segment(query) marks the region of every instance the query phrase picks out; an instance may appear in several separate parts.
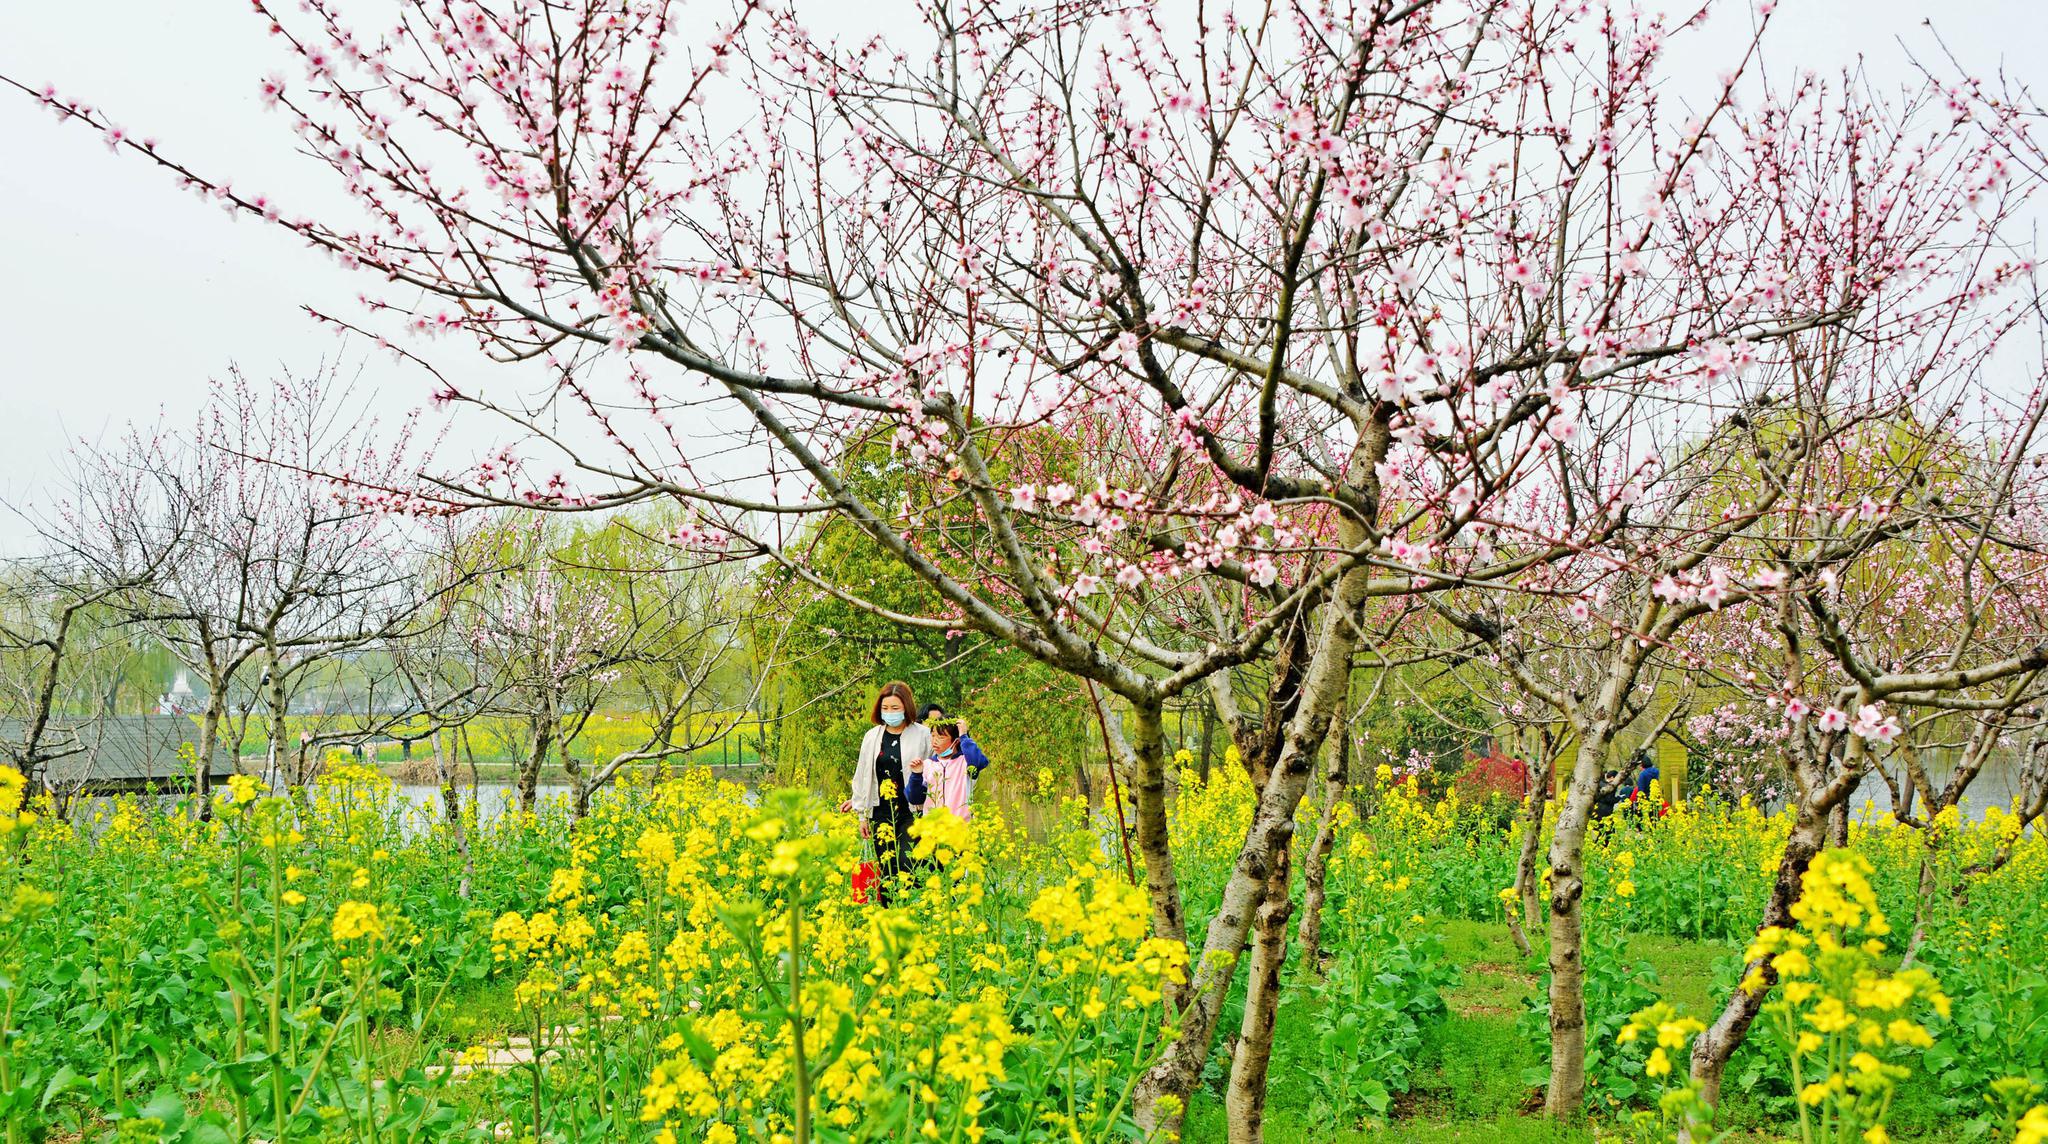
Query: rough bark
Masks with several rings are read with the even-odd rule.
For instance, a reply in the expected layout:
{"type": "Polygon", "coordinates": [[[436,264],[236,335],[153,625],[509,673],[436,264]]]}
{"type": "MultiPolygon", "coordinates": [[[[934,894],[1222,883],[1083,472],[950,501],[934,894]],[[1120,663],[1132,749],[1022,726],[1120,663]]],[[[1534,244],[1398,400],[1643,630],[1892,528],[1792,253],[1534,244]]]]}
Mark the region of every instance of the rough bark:
{"type": "MultiPolygon", "coordinates": [[[[1264,1102],[1279,998],[1282,990],[1291,908],[1292,835],[1270,858],[1269,873],[1260,890],[1248,951],[1247,990],[1236,1036],[1231,1043],[1232,1065],[1225,1090],[1231,1144],[1255,1144],[1262,1139],[1264,1102]]],[[[1256,789],[1263,789],[1278,769],[1288,723],[1300,708],[1302,677],[1308,656],[1305,617],[1297,617],[1284,631],[1262,719],[1242,756],[1256,789]]]]}
{"type": "MultiPolygon", "coordinates": [[[[1195,962],[1185,1004],[1180,1013],[1180,1034],[1140,1083],[1137,1105],[1148,1127],[1178,1132],[1178,1119],[1155,1114],[1159,1097],[1174,1096],[1184,1108],[1207,1060],[1221,1007],[1273,869],[1275,856],[1289,846],[1294,830],[1294,815],[1307,789],[1312,759],[1327,734],[1333,716],[1347,690],[1357,640],[1358,617],[1366,597],[1370,574],[1361,567],[1348,570],[1338,578],[1320,625],[1321,634],[1302,689],[1303,700],[1289,727],[1277,767],[1261,790],[1251,826],[1195,962]]],[[[1364,531],[1347,518],[1339,530],[1339,541],[1348,548],[1362,545],[1364,531]]]]}
{"type": "Polygon", "coordinates": [[[224,689],[216,688],[210,692],[206,709],[202,717],[200,739],[193,780],[194,816],[203,822],[211,818],[211,758],[216,746],[223,712],[220,697],[224,689]]]}
{"type": "Polygon", "coordinates": [[[432,737],[434,758],[443,804],[443,822],[462,862],[462,871],[458,885],[458,896],[466,900],[471,896],[473,863],[463,810],[460,787],[457,780],[457,771],[446,742],[447,731],[436,731],[432,737]]]}
{"type": "Polygon", "coordinates": [[[265,646],[269,664],[266,681],[267,745],[266,779],[271,782],[281,782],[293,787],[304,784],[306,776],[298,770],[286,768],[287,749],[285,743],[288,699],[285,689],[284,667],[273,637],[265,646]]]}
{"type": "Polygon", "coordinates": [[[1303,950],[1301,963],[1312,971],[1321,972],[1323,917],[1329,859],[1333,849],[1337,808],[1343,800],[1349,783],[1350,739],[1348,712],[1340,720],[1336,731],[1337,745],[1325,774],[1322,805],[1316,834],[1304,864],[1304,896],[1299,935],[1303,950]]]}
{"type": "Polygon", "coordinates": [[[1556,755],[1551,746],[1549,732],[1545,729],[1540,740],[1541,755],[1538,772],[1528,796],[1514,887],[1520,908],[1519,917],[1513,906],[1504,903],[1509,929],[1522,955],[1527,956],[1533,952],[1527,933],[1542,924],[1542,913],[1537,865],[1540,852],[1545,809],[1553,796],[1556,755]]]}
{"type": "Polygon", "coordinates": [[[565,752],[562,765],[571,785],[571,812],[572,822],[579,822],[588,814],[593,784],[586,781],[585,769],[581,762],[571,755],[565,752]]]}
{"type": "MultiPolygon", "coordinates": [[[[1836,735],[1823,735],[1817,745],[1807,743],[1803,731],[1788,741],[1788,766],[1798,791],[1794,824],[1781,855],[1777,875],[1758,928],[1787,925],[1799,894],[1804,873],[1814,856],[1827,847],[1836,811],[1843,809],[1860,780],[1867,757],[1865,742],[1852,736],[1845,743],[1836,735]],[[1830,767],[1839,750],[1841,762],[1830,767]]],[[[1700,1081],[1706,1102],[1717,1104],[1726,1063],[1741,1044],[1764,1003],[1776,974],[1767,963],[1757,962],[1745,967],[1745,977],[1752,968],[1762,973],[1767,986],[1752,993],[1737,988],[1711,1026],[1696,1040],[1691,1062],[1691,1075],[1700,1081]]]]}
{"type": "Polygon", "coordinates": [[[1256,915],[1248,969],[1247,996],[1236,1041],[1226,1096],[1230,1144],[1256,1144],[1263,1139],[1263,1116],[1275,1026],[1290,933],[1292,845],[1281,847],[1273,856],[1256,915]]]}
{"type": "MultiPolygon", "coordinates": [[[[1166,809],[1166,757],[1161,707],[1154,705],[1134,704],[1130,724],[1130,746],[1135,765],[1130,791],[1136,820],[1134,831],[1144,870],[1151,910],[1154,935],[1186,942],[1185,918],[1170,849],[1166,809]]],[[[1168,993],[1169,1009],[1178,1010],[1186,1004],[1185,991],[1177,987],[1168,993]]]]}
{"type": "MultiPolygon", "coordinates": [[[[1264,1100],[1292,916],[1291,879],[1293,862],[1291,833],[1269,860],[1268,872],[1254,910],[1246,998],[1232,1052],[1232,1067],[1225,1095],[1231,1144],[1255,1144],[1262,1139],[1264,1100]]],[[[1302,707],[1304,678],[1309,662],[1308,613],[1295,616],[1281,631],[1263,718],[1243,749],[1243,761],[1256,788],[1264,789],[1281,766],[1292,720],[1302,707]]],[[[1291,760],[1305,771],[1313,766],[1312,756],[1296,753],[1291,760]]]]}
{"type": "MultiPolygon", "coordinates": [[[[1584,889],[1584,843],[1613,728],[1611,717],[1581,727],[1570,787],[1561,808],[1548,857],[1551,874],[1549,937],[1551,1070],[1545,1101],[1546,1113],[1557,1120],[1577,1117],[1582,1110],[1585,1075],[1585,1023],[1583,945],[1581,906],[1584,889]]],[[[1616,710],[1622,686],[1610,675],[1606,711],[1616,710]]]]}
{"type": "Polygon", "coordinates": [[[532,814],[536,804],[538,779],[553,740],[555,722],[551,705],[546,714],[534,722],[532,743],[530,749],[519,770],[517,791],[518,807],[522,814],[532,814]]]}
{"type": "MultiPolygon", "coordinates": [[[[1702,1084],[1702,1095],[1709,1105],[1718,1105],[1726,1065],[1766,1002],[1768,987],[1751,992],[1737,988],[1707,1030],[1695,1040],[1691,1057],[1691,1076],[1702,1084]]],[[[1823,849],[1825,812],[1812,809],[1803,799],[1779,862],[1776,877],[1757,929],[1787,925],[1791,920],[1791,908],[1797,900],[1802,879],[1809,863],[1823,849]]],[[[1775,982],[1775,973],[1762,958],[1745,967],[1744,975],[1759,970],[1767,983],[1775,982]]]]}

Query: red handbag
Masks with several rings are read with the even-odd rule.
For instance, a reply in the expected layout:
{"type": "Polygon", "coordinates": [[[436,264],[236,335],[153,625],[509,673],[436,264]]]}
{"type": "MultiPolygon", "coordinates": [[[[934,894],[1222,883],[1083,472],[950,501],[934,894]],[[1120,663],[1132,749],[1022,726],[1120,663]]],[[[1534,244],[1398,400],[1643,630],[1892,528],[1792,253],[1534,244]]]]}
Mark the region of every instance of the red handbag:
{"type": "Polygon", "coordinates": [[[879,881],[879,873],[873,863],[863,859],[856,867],[850,876],[851,900],[856,904],[867,904],[871,899],[871,893],[879,881]]]}

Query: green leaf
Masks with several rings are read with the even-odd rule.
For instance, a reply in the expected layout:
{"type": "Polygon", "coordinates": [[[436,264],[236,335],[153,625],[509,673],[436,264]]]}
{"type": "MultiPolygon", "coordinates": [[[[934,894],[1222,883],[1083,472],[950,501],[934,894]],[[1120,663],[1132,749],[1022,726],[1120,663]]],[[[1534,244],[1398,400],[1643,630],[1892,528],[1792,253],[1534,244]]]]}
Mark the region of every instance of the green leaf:
{"type": "Polygon", "coordinates": [[[694,1023],[684,1017],[679,1023],[679,1032],[685,1045],[700,1067],[708,1071],[714,1066],[718,1058],[718,1053],[708,1040],[696,1029],[694,1023]]]}
{"type": "Polygon", "coordinates": [[[139,1113],[139,1118],[160,1120],[167,1128],[177,1125],[182,1125],[186,1115],[185,1105],[178,1094],[166,1089],[160,1089],[152,1095],[148,1103],[143,1106],[139,1113]]]}
{"type": "Polygon", "coordinates": [[[832,1042],[815,1065],[814,1074],[824,1072],[836,1062],[851,1043],[857,1032],[857,1026],[851,1014],[842,1011],[832,1042]]]}
{"type": "Polygon", "coordinates": [[[46,1110],[53,1098],[70,1086],[73,1081],[77,1079],[77,1074],[69,1065],[58,1068],[45,1086],[38,1107],[38,1111],[46,1110]]]}

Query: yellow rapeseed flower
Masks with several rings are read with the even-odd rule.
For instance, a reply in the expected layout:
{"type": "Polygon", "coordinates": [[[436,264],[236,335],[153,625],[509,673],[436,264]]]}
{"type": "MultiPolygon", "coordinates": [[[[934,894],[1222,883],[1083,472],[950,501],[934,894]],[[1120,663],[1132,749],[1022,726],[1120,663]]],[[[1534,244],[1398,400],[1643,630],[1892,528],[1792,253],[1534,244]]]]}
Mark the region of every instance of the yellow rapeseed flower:
{"type": "Polygon", "coordinates": [[[2022,1116],[2017,1125],[2013,1144],[2048,1144],[2048,1105],[2035,1105],[2022,1116]]]}
{"type": "Polygon", "coordinates": [[[337,944],[346,944],[358,941],[374,942],[384,937],[385,931],[377,906],[371,903],[355,901],[345,901],[338,908],[331,927],[332,937],[337,944]]]}

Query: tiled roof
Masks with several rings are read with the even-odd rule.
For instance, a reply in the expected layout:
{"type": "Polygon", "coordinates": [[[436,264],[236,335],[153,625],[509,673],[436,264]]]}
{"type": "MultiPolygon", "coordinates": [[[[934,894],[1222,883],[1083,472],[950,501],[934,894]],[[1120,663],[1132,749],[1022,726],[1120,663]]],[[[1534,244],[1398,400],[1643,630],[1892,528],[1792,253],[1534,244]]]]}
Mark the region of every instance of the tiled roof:
{"type": "MultiPolygon", "coordinates": [[[[190,742],[196,750],[200,737],[199,724],[184,715],[132,715],[95,719],[54,721],[42,740],[46,750],[64,753],[47,764],[47,783],[60,788],[88,787],[101,784],[127,786],[168,785],[189,777],[190,769],[178,757],[180,747],[190,742]]],[[[22,726],[19,719],[0,719],[0,751],[18,747],[22,726]]],[[[216,743],[211,770],[216,777],[233,773],[235,766],[216,743]]]]}

